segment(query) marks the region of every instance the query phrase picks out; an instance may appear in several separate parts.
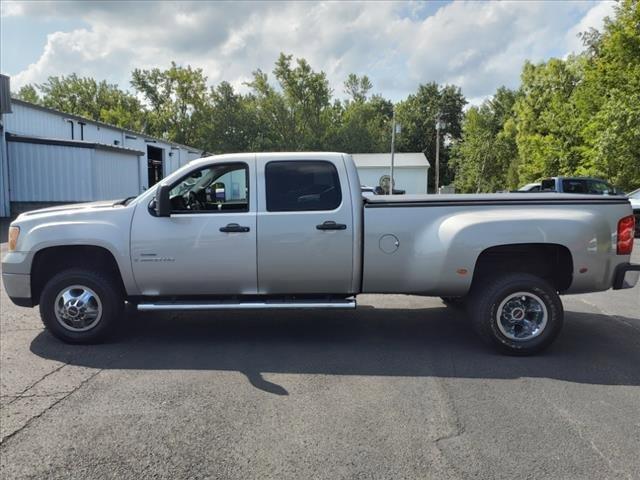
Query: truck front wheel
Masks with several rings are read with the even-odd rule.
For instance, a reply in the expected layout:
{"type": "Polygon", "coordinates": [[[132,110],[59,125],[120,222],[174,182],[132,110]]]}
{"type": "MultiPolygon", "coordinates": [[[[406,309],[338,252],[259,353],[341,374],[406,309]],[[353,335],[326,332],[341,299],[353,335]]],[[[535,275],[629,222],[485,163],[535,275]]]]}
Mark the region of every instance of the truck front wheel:
{"type": "Polygon", "coordinates": [[[43,288],[40,299],[40,310],[41,318],[45,326],[54,336],[67,343],[83,344],[98,343],[104,341],[113,331],[122,316],[124,301],[122,291],[116,279],[111,275],[89,270],[75,268],[60,272],[52,277],[43,288]]]}
{"type": "Polygon", "coordinates": [[[529,355],[542,351],[552,343],[561,331],[564,313],[560,298],[553,286],[539,277],[528,274],[508,274],[486,283],[474,292],[468,306],[470,315],[474,328],[483,340],[497,348],[500,352],[512,355],[529,355]]]}

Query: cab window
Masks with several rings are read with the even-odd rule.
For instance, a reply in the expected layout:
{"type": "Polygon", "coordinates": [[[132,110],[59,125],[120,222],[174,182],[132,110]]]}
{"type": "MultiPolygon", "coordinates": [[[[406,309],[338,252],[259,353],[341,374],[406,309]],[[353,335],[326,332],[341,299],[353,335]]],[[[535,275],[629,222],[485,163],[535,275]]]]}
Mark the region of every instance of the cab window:
{"type": "Polygon", "coordinates": [[[334,165],[326,161],[276,161],[267,163],[265,170],[266,196],[267,210],[271,212],[294,211],[307,211],[334,210],[340,205],[342,200],[340,184],[338,173],[334,165]]]}
{"type": "Polygon", "coordinates": [[[173,185],[169,195],[173,213],[215,212],[234,211],[249,211],[249,195],[248,166],[243,163],[231,163],[229,164],[217,164],[196,170],[173,185]]]}
{"type": "Polygon", "coordinates": [[[555,179],[546,179],[541,182],[541,186],[539,190],[548,192],[555,191],[556,191],[555,183],[555,179]]]}
{"type": "Polygon", "coordinates": [[[613,187],[605,182],[601,181],[589,180],[589,192],[587,192],[591,194],[606,195],[611,195],[615,193],[613,187]]]}
{"type": "Polygon", "coordinates": [[[563,185],[563,192],[567,193],[584,194],[588,193],[587,186],[587,181],[579,179],[571,179],[562,181],[563,185]]]}

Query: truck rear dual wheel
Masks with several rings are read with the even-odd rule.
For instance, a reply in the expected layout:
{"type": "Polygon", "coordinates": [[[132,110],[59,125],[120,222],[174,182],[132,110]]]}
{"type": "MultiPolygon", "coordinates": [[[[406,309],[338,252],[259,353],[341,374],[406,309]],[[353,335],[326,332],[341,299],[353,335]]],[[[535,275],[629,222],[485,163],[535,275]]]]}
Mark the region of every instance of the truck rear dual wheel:
{"type": "Polygon", "coordinates": [[[562,328],[564,314],[561,300],[554,287],[544,280],[536,276],[528,274],[509,274],[484,283],[483,287],[474,291],[468,306],[469,315],[475,330],[483,340],[503,353],[511,355],[529,355],[537,353],[545,349],[556,339],[562,328]]]}
{"type": "Polygon", "coordinates": [[[60,272],[51,278],[43,288],[40,299],[40,310],[41,318],[45,326],[54,336],[67,343],[82,344],[100,343],[108,338],[114,331],[123,313],[124,301],[122,290],[116,278],[111,275],[86,269],[75,268],[60,272]]]}

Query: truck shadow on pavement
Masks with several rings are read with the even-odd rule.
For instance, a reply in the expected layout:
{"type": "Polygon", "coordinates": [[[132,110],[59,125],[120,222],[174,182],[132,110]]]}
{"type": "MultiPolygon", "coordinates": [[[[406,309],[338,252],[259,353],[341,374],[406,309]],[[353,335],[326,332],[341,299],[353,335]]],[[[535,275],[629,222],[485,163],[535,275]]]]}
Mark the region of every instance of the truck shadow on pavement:
{"type": "Polygon", "coordinates": [[[288,395],[287,389],[263,378],[263,373],[436,377],[482,379],[550,378],[577,383],[612,385],[640,385],[640,322],[636,319],[566,311],[565,329],[552,347],[538,356],[521,358],[502,356],[482,344],[472,331],[462,312],[446,308],[410,309],[380,309],[363,307],[349,312],[323,311],[237,312],[185,314],[129,313],[124,320],[122,331],[111,343],[88,346],[65,345],[43,330],[31,343],[31,351],[41,357],[74,365],[103,369],[236,371],[244,374],[254,387],[273,394],[288,395]]]}

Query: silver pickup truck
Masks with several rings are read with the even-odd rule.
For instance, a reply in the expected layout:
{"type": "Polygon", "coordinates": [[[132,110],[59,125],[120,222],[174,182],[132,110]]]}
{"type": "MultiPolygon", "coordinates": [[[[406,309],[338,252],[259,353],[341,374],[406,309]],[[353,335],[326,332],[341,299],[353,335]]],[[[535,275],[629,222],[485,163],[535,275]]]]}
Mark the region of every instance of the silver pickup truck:
{"type": "Polygon", "coordinates": [[[125,300],[142,311],[256,309],[355,309],[355,296],[362,293],[397,293],[444,297],[445,303],[466,305],[470,320],[481,337],[507,354],[531,354],[548,346],[558,334],[563,324],[563,307],[558,295],[633,287],[640,276],[640,265],[629,264],[633,244],[634,218],[627,198],[556,194],[440,195],[403,195],[363,197],[356,169],[350,155],[338,153],[270,153],[222,155],[193,161],[135,199],[56,207],[21,214],[9,227],[9,251],[2,262],[4,287],[14,303],[29,307],[39,304],[43,323],[57,337],[72,344],[103,341],[123,318],[125,300]]]}

